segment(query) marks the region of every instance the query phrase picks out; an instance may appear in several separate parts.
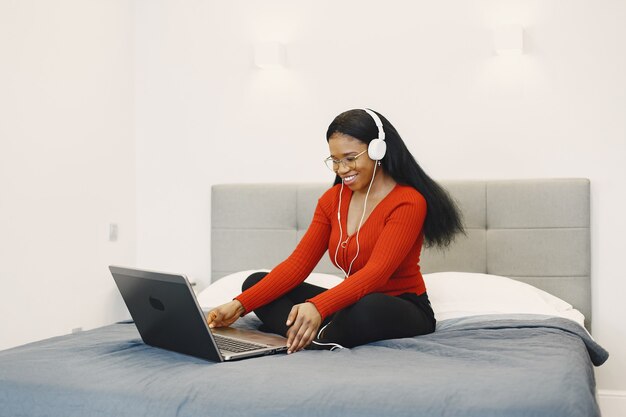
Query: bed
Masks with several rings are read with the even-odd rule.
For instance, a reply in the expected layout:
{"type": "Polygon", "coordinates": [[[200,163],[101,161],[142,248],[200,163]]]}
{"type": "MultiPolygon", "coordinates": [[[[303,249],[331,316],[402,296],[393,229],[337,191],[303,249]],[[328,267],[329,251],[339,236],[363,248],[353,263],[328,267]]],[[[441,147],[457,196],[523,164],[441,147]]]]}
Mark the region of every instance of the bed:
{"type": "MultiPolygon", "coordinates": [[[[593,368],[605,362],[609,354],[591,338],[589,198],[590,185],[587,179],[549,179],[543,180],[473,181],[441,181],[461,207],[467,231],[448,251],[424,250],[421,265],[438,322],[436,332],[427,336],[382,341],[354,348],[334,351],[305,351],[290,355],[277,355],[230,363],[213,363],[143,345],[132,322],[123,322],[80,333],[48,339],[0,352],[0,415],[5,416],[325,416],[598,416],[593,368]]],[[[212,186],[211,245],[212,284],[198,293],[202,307],[209,307],[235,296],[242,281],[252,271],[269,269],[289,254],[309,224],[316,201],[329,184],[235,184],[212,186]]],[[[327,258],[322,261],[308,280],[328,288],[341,280],[327,258]]],[[[235,325],[255,329],[261,322],[251,313],[235,325]]]]}

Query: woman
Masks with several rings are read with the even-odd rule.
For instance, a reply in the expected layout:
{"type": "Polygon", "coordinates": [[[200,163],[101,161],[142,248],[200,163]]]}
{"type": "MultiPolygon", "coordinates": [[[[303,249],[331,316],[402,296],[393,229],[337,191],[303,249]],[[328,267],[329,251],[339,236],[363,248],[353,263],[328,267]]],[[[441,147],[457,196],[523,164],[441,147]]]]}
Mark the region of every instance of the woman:
{"type": "Polygon", "coordinates": [[[269,273],[257,273],[250,276],[243,285],[243,292],[232,301],[211,310],[207,319],[210,327],[228,326],[247,312],[254,311],[263,323],[263,329],[287,336],[288,354],[306,348],[331,348],[352,347],[383,339],[409,337],[434,332],[435,321],[419,266],[422,245],[447,247],[458,232],[464,233],[458,209],[447,193],[422,170],[391,123],[381,115],[368,109],[356,109],[342,113],[332,121],[326,135],[331,156],[324,161],[336,173],[335,184],[319,199],[311,225],[293,253],[269,273]],[[331,289],[326,289],[303,282],[327,250],[334,264],[342,270],[346,280],[331,289]]]}

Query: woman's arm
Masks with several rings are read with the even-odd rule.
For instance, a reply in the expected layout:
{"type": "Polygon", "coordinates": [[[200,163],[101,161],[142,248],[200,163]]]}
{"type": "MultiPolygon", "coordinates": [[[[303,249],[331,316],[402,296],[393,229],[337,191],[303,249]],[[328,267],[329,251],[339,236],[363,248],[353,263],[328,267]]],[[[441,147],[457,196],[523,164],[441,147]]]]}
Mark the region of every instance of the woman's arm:
{"type": "Polygon", "coordinates": [[[284,261],[278,265],[266,276],[259,282],[239,295],[235,299],[240,301],[247,312],[252,311],[278,298],[291,290],[304,281],[315,267],[328,248],[328,243],[331,229],[330,220],[318,202],[311,224],[293,253],[284,261]]]}

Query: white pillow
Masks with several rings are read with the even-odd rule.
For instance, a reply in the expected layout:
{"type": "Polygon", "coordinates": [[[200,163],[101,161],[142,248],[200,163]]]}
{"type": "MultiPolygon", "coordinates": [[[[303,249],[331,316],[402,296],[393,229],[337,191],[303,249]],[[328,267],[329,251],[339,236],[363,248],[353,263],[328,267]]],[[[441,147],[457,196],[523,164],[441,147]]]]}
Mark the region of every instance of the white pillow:
{"type": "Polygon", "coordinates": [[[450,318],[489,314],[539,314],[555,316],[571,319],[584,327],[584,316],[565,301],[531,285],[502,276],[477,273],[457,272],[442,272],[438,273],[423,274],[429,298],[437,319],[442,320],[450,318]]]}
{"type": "MultiPolygon", "coordinates": [[[[531,285],[502,276],[477,273],[459,272],[442,272],[423,275],[429,298],[437,320],[478,315],[495,314],[541,314],[569,318],[584,327],[584,316],[565,301],[531,285]]],[[[266,270],[247,270],[228,275],[211,284],[197,295],[201,308],[206,310],[230,301],[241,293],[241,287],[246,278],[254,272],[269,272],[266,270]]],[[[305,281],[325,288],[332,288],[343,280],[335,275],[318,273],[312,273],[305,281]]]]}
{"type": "MultiPolygon", "coordinates": [[[[243,283],[247,277],[256,272],[268,272],[268,270],[249,270],[238,272],[225,276],[211,284],[197,295],[197,298],[201,308],[206,310],[230,301],[235,297],[241,293],[241,288],[243,283]]],[[[311,273],[305,282],[325,288],[332,288],[343,280],[335,275],[316,273],[311,273]]]]}

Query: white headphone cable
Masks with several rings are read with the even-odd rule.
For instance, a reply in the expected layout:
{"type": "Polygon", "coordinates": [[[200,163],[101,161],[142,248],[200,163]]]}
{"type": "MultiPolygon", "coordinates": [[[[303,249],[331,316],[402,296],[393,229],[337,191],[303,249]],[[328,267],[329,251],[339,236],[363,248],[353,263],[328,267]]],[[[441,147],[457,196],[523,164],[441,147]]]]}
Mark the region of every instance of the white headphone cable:
{"type": "Polygon", "coordinates": [[[340,231],[340,235],[336,249],[334,258],[335,264],[344,273],[344,277],[348,278],[347,277],[347,275],[345,271],[339,264],[337,260],[337,256],[339,247],[341,243],[342,236],[343,230],[342,232],[342,227],[340,213],[341,206],[342,196],[344,185],[343,179],[342,179],[340,192],[339,197],[339,202],[337,216],[340,231]]]}
{"type": "Polygon", "coordinates": [[[374,161],[374,167],[373,174],[369,184],[365,199],[364,204],[363,212],[359,223],[356,236],[357,246],[357,252],[355,256],[350,263],[349,267],[347,272],[340,266],[337,260],[338,249],[342,242],[343,233],[342,228],[340,214],[343,187],[344,185],[342,178],[342,185],[340,190],[338,212],[338,220],[340,231],[340,235],[336,249],[334,258],[336,266],[344,273],[344,277],[347,278],[349,277],[354,261],[356,260],[359,254],[360,250],[359,235],[362,224],[366,213],[367,201],[375,176],[377,167],[377,161],[374,161]]]}
{"type": "MultiPolygon", "coordinates": [[[[314,340],[311,342],[319,346],[332,346],[330,350],[332,351],[335,349],[344,349],[345,347],[337,343],[329,342],[318,342],[314,340]]],[[[320,337],[322,333],[331,322],[329,322],[320,329],[317,335],[317,339],[320,339],[320,337]]]]}
{"type": "MultiPolygon", "coordinates": [[[[375,160],[373,174],[369,184],[365,199],[363,211],[357,231],[356,239],[357,243],[357,253],[351,262],[347,273],[339,264],[337,261],[337,256],[343,233],[342,229],[340,213],[343,187],[344,186],[343,179],[340,191],[338,211],[337,215],[340,231],[340,235],[336,249],[334,259],[336,264],[344,274],[347,279],[351,271],[352,265],[358,256],[360,251],[359,236],[360,230],[366,213],[367,201],[375,176],[376,170],[378,164],[375,160]]],[[[333,346],[329,349],[332,351],[336,349],[345,349],[342,345],[330,342],[329,343],[313,341],[312,343],[319,346],[333,346]]],[[[322,333],[330,323],[330,321],[318,331],[317,338],[319,339],[322,333]]]]}
{"type": "Polygon", "coordinates": [[[357,231],[356,237],[357,247],[357,252],[355,256],[351,262],[349,266],[348,272],[345,277],[348,278],[351,271],[353,262],[355,261],[358,256],[360,251],[359,236],[360,230],[366,213],[367,201],[375,176],[377,164],[376,160],[374,163],[374,169],[372,177],[369,184],[364,203],[363,211],[357,231]]]}

